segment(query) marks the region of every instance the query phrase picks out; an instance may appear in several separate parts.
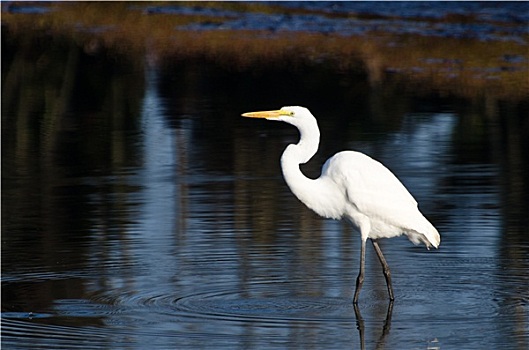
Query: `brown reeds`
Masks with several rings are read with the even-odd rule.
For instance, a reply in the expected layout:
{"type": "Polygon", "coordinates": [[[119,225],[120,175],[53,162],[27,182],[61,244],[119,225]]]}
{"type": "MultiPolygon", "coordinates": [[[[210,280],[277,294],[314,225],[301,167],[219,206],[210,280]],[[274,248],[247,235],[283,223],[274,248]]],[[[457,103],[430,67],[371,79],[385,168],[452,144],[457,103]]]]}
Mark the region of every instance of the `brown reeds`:
{"type": "MultiPolygon", "coordinates": [[[[498,98],[520,99],[529,97],[529,57],[527,46],[513,41],[481,41],[477,39],[435,38],[418,35],[401,35],[378,32],[360,36],[346,36],[318,33],[229,30],[192,31],[178,29],[184,24],[223,21],[222,17],[168,14],[161,13],[149,14],[146,8],[154,3],[101,2],[67,3],[50,3],[51,11],[39,14],[3,13],[2,26],[14,40],[29,33],[68,37],[90,52],[103,48],[108,51],[142,58],[146,55],[157,58],[184,59],[196,57],[206,58],[239,69],[260,65],[302,62],[312,64],[324,63],[334,65],[338,70],[365,69],[372,83],[382,82],[388,75],[395,75],[414,82],[428,84],[440,91],[464,96],[490,94],[498,98]],[[509,56],[520,58],[515,60],[508,60],[509,56]]],[[[221,6],[239,11],[275,11],[274,7],[256,3],[217,3],[201,2],[200,6],[221,6]]],[[[167,6],[167,2],[156,5],[167,6]]],[[[177,3],[183,7],[187,3],[177,3]]]]}

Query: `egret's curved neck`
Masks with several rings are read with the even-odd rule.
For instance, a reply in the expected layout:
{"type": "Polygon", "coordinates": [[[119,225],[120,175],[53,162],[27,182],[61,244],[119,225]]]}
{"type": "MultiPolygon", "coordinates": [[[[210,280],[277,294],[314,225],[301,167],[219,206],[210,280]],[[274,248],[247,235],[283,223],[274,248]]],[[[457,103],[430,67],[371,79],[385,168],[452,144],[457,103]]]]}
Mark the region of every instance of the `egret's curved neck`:
{"type": "Polygon", "coordinates": [[[299,128],[300,136],[300,141],[296,144],[289,144],[281,156],[281,164],[283,175],[288,186],[297,198],[310,208],[318,212],[316,203],[320,201],[320,196],[325,196],[324,191],[320,190],[321,185],[319,179],[314,180],[306,177],[301,171],[299,165],[308,162],[314,155],[318,149],[320,133],[316,121],[300,125],[294,125],[299,128]]]}
{"type": "Polygon", "coordinates": [[[306,120],[304,124],[299,125],[293,124],[299,129],[300,139],[297,144],[289,145],[283,154],[282,159],[282,164],[286,156],[289,163],[297,163],[297,165],[306,163],[314,156],[318,149],[320,137],[320,132],[316,120],[313,120],[306,120]]]}

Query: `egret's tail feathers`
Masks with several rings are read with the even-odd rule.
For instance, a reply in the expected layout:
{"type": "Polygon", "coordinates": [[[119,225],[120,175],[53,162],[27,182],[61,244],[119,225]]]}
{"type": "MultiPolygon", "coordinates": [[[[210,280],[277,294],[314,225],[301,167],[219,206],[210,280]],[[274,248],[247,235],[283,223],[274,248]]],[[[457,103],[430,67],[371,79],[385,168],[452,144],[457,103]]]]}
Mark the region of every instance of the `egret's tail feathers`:
{"type": "Polygon", "coordinates": [[[437,249],[439,247],[440,243],[440,235],[436,229],[432,226],[432,230],[426,234],[425,235],[426,238],[428,242],[425,242],[425,243],[428,249],[430,246],[430,245],[437,249]]]}
{"type": "Polygon", "coordinates": [[[415,229],[407,233],[408,238],[415,244],[417,245],[421,243],[424,243],[428,249],[432,246],[437,249],[440,244],[440,235],[437,230],[428,220],[424,219],[424,224],[419,230],[415,229]]]}
{"type": "Polygon", "coordinates": [[[433,247],[438,248],[441,240],[440,235],[436,228],[428,221],[426,220],[428,224],[429,228],[430,229],[426,231],[425,235],[426,237],[433,247]]]}

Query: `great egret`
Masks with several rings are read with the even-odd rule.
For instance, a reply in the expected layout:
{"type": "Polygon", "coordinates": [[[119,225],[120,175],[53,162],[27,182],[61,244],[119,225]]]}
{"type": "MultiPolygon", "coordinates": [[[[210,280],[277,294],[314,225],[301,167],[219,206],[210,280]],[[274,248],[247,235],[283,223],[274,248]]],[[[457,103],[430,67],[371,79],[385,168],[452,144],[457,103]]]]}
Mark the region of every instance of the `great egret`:
{"type": "Polygon", "coordinates": [[[378,244],[378,239],[396,237],[404,234],[415,244],[424,243],[428,249],[432,246],[436,248],[440,245],[440,236],[437,230],[421,213],[414,198],[392,172],[379,162],[362,153],[353,151],[342,151],[327,160],[322,169],[321,176],[316,179],[308,179],[301,171],[299,165],[308,162],[318,150],[320,134],[316,119],[307,108],[297,106],[295,107],[284,107],[279,110],[243,113],[243,117],[281,121],[297,126],[301,138],[298,143],[288,145],[282,155],[281,160],[282,172],[287,184],[296,197],[308,207],[321,216],[327,218],[348,220],[361,234],[361,251],[360,266],[353,301],[356,305],[364,279],[366,241],[370,239],[383,269],[390,300],[394,300],[390,269],[378,244]]]}

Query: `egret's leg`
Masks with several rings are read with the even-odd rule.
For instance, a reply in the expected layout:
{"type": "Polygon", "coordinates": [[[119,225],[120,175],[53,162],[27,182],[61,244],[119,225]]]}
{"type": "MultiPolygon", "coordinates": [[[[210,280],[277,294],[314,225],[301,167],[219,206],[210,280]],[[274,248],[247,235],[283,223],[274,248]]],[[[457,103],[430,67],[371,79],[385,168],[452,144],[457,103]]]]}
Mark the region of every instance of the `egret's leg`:
{"type": "Polygon", "coordinates": [[[366,240],[362,240],[361,248],[361,252],[360,265],[359,273],[356,280],[356,289],[354,294],[353,303],[356,304],[358,303],[358,299],[360,291],[361,290],[364,279],[365,263],[365,256],[366,240]]]}
{"type": "Polygon", "coordinates": [[[386,282],[389,295],[389,299],[392,301],[394,300],[394,296],[391,279],[391,274],[389,266],[376,240],[372,240],[372,243],[381,264],[383,268],[383,272],[385,277],[386,282]]]}

